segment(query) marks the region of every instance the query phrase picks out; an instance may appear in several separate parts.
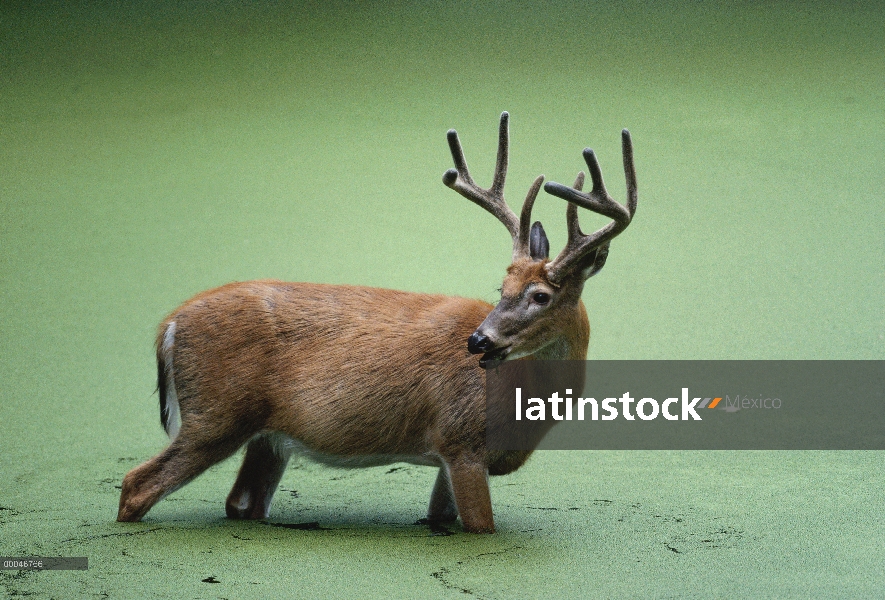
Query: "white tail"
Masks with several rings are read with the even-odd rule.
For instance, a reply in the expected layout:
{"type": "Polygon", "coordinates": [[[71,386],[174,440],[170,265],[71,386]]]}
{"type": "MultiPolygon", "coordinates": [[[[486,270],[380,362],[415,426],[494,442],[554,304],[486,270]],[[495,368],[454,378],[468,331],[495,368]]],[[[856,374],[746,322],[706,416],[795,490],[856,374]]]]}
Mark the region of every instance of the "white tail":
{"type": "Polygon", "coordinates": [[[166,324],[162,331],[162,337],[158,349],[158,391],[160,399],[161,421],[164,428],[171,439],[176,438],[180,429],[180,414],[178,400],[174,380],[173,349],[176,323],[172,321],[166,324]]]}
{"type": "Polygon", "coordinates": [[[549,244],[540,222],[530,226],[532,206],[544,179],[539,177],[528,192],[519,218],[507,206],[503,194],[508,152],[508,113],[501,116],[497,165],[491,189],[478,188],[470,176],[457,134],[451,130],[448,138],[456,168],[445,172],[443,182],[496,216],[506,226],[513,240],[513,261],[502,284],[502,298],[495,307],[479,300],[363,287],[263,281],[235,283],[201,293],[174,311],[160,326],[156,342],[162,423],[173,440],[163,452],[129,472],[124,478],[117,520],[138,521],[162,498],[246,445],[244,461],[225,505],[229,518],[264,519],[291,453],[298,450],[319,461],[348,468],[402,461],[439,467],[427,515],[429,522],[453,521],[460,515],[466,532],[494,532],[494,525],[487,476],[509,473],[523,465],[531,452],[489,452],[485,446],[485,367],[516,358],[586,359],[590,327],[581,297],[584,281],[603,267],[611,239],[628,225],[636,209],[636,182],[629,133],[622,132],[628,201],[624,207],[607,196],[593,151],[584,150],[594,189],[582,193],[583,172],[572,188],[548,182],[544,190],[568,201],[569,244],[552,262],[548,256],[549,244]],[[577,205],[614,219],[591,236],[580,233],[577,205]]]}

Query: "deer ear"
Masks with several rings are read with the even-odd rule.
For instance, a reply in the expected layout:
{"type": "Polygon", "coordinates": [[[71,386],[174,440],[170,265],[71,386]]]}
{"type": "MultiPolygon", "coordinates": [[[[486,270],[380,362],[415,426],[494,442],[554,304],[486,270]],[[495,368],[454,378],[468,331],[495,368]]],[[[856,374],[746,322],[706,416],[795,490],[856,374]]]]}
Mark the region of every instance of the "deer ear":
{"type": "Polygon", "coordinates": [[[582,261],[580,267],[581,273],[584,280],[588,279],[600,271],[603,267],[606,261],[609,250],[609,244],[604,244],[588,255],[582,261]]]}
{"type": "Polygon", "coordinates": [[[530,233],[529,242],[530,255],[533,260],[541,260],[549,258],[549,242],[542,225],[538,220],[532,226],[530,233]]]}

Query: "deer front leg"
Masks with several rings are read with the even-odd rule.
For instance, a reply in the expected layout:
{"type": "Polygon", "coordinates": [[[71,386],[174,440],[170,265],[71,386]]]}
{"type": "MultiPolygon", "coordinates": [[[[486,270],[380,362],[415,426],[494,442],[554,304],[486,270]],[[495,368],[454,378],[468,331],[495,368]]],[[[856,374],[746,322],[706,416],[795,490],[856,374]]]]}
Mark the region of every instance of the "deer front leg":
{"type": "Polygon", "coordinates": [[[440,523],[455,521],[458,516],[458,509],[456,504],[451,482],[446,465],[440,467],[432,493],[428,510],[427,521],[440,523]]]}
{"type": "Polygon", "coordinates": [[[226,514],[230,519],[263,519],[268,517],[270,505],[292,452],[281,445],[270,435],[263,435],[253,439],[248,444],[244,459],[236,480],[226,500],[226,514]]]}
{"type": "Polygon", "coordinates": [[[495,529],[488,480],[487,468],[484,462],[470,458],[462,458],[449,463],[449,474],[457,510],[461,517],[464,530],[471,533],[494,533],[495,529]]]}

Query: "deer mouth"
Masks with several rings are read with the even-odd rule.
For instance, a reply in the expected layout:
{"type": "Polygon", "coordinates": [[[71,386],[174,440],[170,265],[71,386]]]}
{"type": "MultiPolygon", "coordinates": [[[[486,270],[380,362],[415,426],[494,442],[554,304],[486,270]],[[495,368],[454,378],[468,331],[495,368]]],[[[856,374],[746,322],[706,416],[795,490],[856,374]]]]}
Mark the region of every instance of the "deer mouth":
{"type": "Polygon", "coordinates": [[[484,369],[494,368],[495,367],[505,360],[511,349],[509,346],[497,349],[483,354],[479,361],[479,366],[484,369]]]}

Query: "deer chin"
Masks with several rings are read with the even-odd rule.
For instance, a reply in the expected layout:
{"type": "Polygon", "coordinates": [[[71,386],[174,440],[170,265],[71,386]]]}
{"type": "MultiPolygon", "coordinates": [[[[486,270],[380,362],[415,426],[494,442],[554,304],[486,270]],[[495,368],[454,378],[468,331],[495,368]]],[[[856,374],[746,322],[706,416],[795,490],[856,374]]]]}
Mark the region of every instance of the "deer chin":
{"type": "Polygon", "coordinates": [[[510,347],[499,348],[493,351],[484,353],[479,361],[479,366],[484,369],[494,368],[507,359],[510,353],[510,347]]]}

